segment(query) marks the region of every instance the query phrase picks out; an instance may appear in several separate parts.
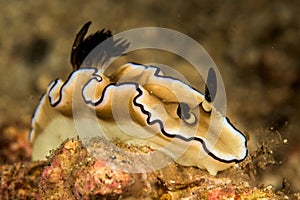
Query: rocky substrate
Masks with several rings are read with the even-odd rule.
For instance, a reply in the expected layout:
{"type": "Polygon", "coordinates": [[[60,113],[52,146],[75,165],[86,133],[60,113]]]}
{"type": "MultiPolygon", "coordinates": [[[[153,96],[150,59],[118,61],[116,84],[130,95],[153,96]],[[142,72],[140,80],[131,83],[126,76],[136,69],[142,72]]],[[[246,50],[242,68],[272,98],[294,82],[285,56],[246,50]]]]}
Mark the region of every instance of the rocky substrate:
{"type": "MultiPolygon", "coordinates": [[[[283,182],[283,187],[279,190],[271,186],[257,186],[252,176],[257,166],[253,161],[260,157],[260,166],[263,163],[258,151],[255,155],[248,156],[245,161],[238,166],[220,173],[216,176],[211,176],[206,171],[193,167],[185,167],[172,163],[167,167],[146,173],[127,173],[115,168],[112,168],[111,163],[106,160],[96,159],[90,155],[79,139],[69,139],[62,144],[60,148],[52,152],[46,161],[29,161],[31,150],[25,151],[23,155],[20,154],[10,158],[14,160],[20,158],[24,159],[24,161],[13,162],[10,164],[2,164],[0,167],[0,199],[142,199],[225,199],[300,199],[300,193],[292,193],[287,182],[283,182]]],[[[149,147],[140,147],[118,144],[118,147],[124,150],[123,152],[111,151],[105,146],[106,142],[98,139],[96,144],[103,144],[98,146],[100,152],[113,158],[117,157],[121,160],[126,160],[124,152],[129,151],[142,154],[152,151],[149,147]]],[[[1,149],[1,153],[6,151],[9,160],[9,154],[13,155],[13,147],[18,148],[30,149],[30,143],[22,143],[27,140],[24,136],[25,128],[12,128],[12,126],[8,126],[2,129],[2,134],[9,132],[9,137],[18,137],[18,143],[8,143],[7,149],[1,149]]],[[[134,165],[135,161],[131,160],[130,164],[134,165]]],[[[263,146],[264,151],[268,151],[263,146]]]]}

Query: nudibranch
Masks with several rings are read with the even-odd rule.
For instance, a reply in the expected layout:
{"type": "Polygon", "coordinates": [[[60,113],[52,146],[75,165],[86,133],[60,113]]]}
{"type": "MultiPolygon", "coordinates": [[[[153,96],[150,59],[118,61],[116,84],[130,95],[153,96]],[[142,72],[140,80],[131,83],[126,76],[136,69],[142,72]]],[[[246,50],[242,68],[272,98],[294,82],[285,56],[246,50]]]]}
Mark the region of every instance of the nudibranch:
{"type": "Polygon", "coordinates": [[[148,144],[154,149],[160,150],[173,158],[178,163],[184,166],[196,166],[202,169],[206,169],[209,173],[214,175],[218,172],[226,169],[235,164],[244,160],[247,155],[247,141],[244,135],[231,124],[227,117],[220,113],[212,104],[216,94],[216,78],[213,68],[209,68],[206,85],[205,93],[203,94],[191,86],[180,80],[164,74],[162,70],[157,67],[133,63],[127,63],[119,67],[110,75],[92,66],[86,67],[81,66],[84,59],[91,50],[104,40],[112,37],[111,32],[102,30],[84,39],[90,23],[86,23],[78,33],[72,49],[71,60],[73,71],[65,82],[60,79],[54,80],[48,87],[46,93],[42,96],[32,119],[30,138],[33,145],[33,160],[45,159],[51,149],[56,149],[65,139],[79,136],[73,118],[74,114],[72,108],[74,93],[80,94],[79,101],[89,109],[94,112],[98,122],[107,133],[110,140],[118,139],[126,143],[143,144],[148,144]]]}

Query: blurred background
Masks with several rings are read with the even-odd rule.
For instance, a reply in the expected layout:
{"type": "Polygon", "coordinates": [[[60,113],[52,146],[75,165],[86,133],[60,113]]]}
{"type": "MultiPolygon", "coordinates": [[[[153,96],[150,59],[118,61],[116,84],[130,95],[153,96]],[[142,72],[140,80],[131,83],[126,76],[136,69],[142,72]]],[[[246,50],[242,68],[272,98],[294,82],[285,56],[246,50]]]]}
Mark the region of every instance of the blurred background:
{"type": "Polygon", "coordinates": [[[33,0],[23,1],[0,1],[0,125],[24,121],[29,127],[31,117],[42,93],[44,92],[51,81],[59,77],[65,80],[71,71],[70,58],[71,45],[78,30],[88,21],[93,21],[89,33],[105,28],[117,33],[133,28],[150,26],[167,28],[179,31],[193,38],[205,48],[215,62],[222,76],[227,91],[227,114],[235,126],[250,137],[249,147],[251,152],[256,151],[262,141],[266,142],[272,153],[276,164],[268,166],[264,169],[258,169],[256,175],[257,183],[271,184],[281,188],[282,179],[286,178],[294,190],[300,190],[300,124],[300,21],[298,16],[300,9],[300,1],[294,0],[287,2],[279,0],[270,1],[264,0],[245,1],[195,0],[185,2],[176,0],[171,2],[150,0],[142,2],[137,0],[121,1],[98,0],[86,1],[77,0],[69,1],[37,1],[33,0]]]}

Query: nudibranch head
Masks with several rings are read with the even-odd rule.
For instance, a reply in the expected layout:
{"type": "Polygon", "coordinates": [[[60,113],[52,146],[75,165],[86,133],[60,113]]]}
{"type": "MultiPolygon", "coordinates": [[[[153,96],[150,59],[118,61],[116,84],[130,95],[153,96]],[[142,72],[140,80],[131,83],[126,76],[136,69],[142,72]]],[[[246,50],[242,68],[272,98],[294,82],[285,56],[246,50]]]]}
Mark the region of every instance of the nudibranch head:
{"type": "MultiPolygon", "coordinates": [[[[59,79],[52,82],[43,96],[32,119],[31,140],[33,144],[33,159],[44,159],[50,149],[57,148],[65,138],[78,136],[78,134],[74,120],[74,94],[80,94],[76,101],[95,114],[97,122],[102,125],[108,139],[118,139],[126,143],[147,144],[153,148],[164,152],[173,158],[178,163],[185,166],[197,166],[202,169],[208,170],[211,174],[215,174],[245,159],[247,154],[246,139],[243,134],[234,127],[212,104],[216,94],[216,78],[214,70],[210,67],[204,95],[191,86],[180,80],[166,75],[158,67],[132,63],[125,64],[117,68],[112,74],[108,75],[95,68],[85,68],[79,67],[83,60],[80,53],[85,46],[84,39],[89,24],[86,24],[76,37],[73,47],[71,58],[74,70],[65,82],[59,79]]],[[[96,34],[100,41],[111,36],[109,31],[96,34]]],[[[86,128],[95,127],[93,120],[87,122],[86,128]]],[[[89,37],[88,41],[93,41],[93,37],[89,37]]],[[[88,49],[93,45],[88,42],[88,49]]],[[[99,45],[99,40],[95,41],[99,45]]]]}

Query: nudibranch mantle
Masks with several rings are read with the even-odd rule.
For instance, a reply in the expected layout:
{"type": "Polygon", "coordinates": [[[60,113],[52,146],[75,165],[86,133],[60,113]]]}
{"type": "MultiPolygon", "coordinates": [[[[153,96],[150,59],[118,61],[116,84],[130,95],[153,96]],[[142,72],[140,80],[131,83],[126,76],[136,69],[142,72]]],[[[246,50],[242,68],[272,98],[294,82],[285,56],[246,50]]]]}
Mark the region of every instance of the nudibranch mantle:
{"type": "MultiPolygon", "coordinates": [[[[148,144],[154,149],[162,151],[173,158],[178,163],[185,166],[195,166],[207,170],[214,175],[218,172],[226,169],[235,164],[244,160],[247,155],[247,142],[245,136],[232,125],[229,120],[217,111],[212,104],[215,95],[208,92],[204,95],[189,85],[180,80],[166,75],[158,68],[154,66],[149,66],[133,63],[128,63],[121,66],[109,76],[95,68],[76,68],[64,83],[60,78],[50,83],[45,94],[43,95],[32,119],[32,127],[30,135],[30,139],[33,144],[33,160],[45,159],[48,154],[49,150],[57,148],[65,139],[77,137],[79,133],[76,127],[74,116],[74,94],[81,94],[75,100],[92,112],[107,134],[105,136],[110,140],[118,139],[129,144],[148,144]],[[217,123],[214,129],[211,121],[217,123]]],[[[86,127],[97,127],[94,123],[86,127]]],[[[88,123],[94,122],[87,119],[88,123]]],[[[214,73],[211,69],[209,73],[214,73]]]]}

